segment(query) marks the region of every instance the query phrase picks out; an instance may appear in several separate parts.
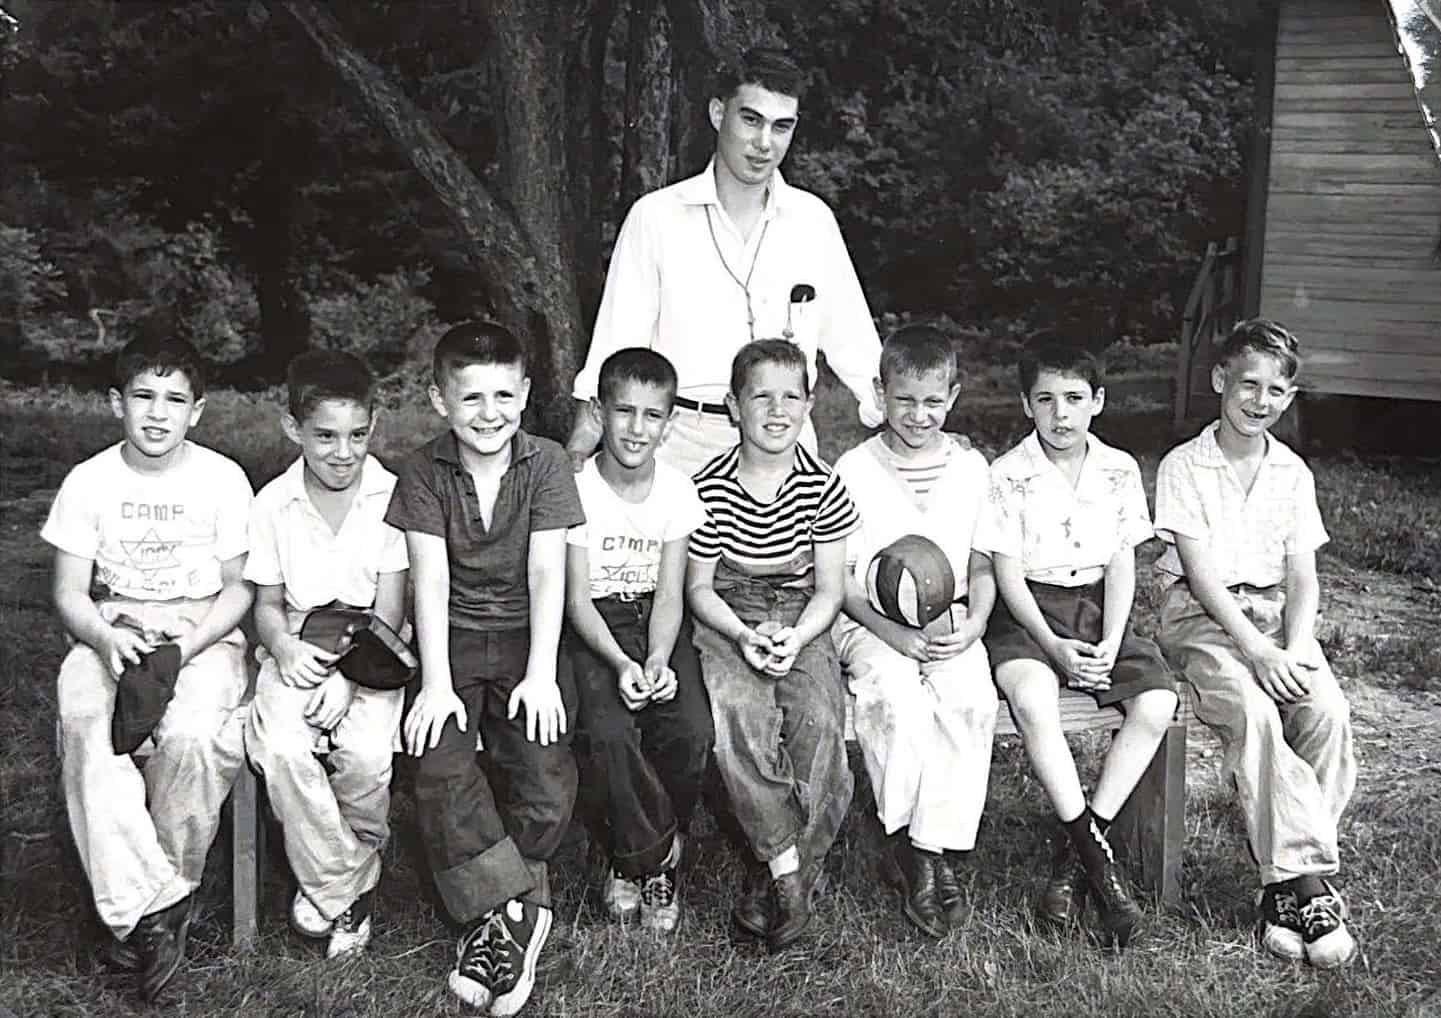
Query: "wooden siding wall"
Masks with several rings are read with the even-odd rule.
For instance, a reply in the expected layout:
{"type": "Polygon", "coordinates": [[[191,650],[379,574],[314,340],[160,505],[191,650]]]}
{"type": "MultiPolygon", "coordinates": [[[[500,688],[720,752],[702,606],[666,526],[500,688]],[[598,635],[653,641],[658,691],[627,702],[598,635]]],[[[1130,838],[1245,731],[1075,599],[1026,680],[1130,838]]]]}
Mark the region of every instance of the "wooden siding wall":
{"type": "Polygon", "coordinates": [[[1283,0],[1278,28],[1272,138],[1260,302],[1261,313],[1284,321],[1298,333],[1305,355],[1302,386],[1320,392],[1441,400],[1441,269],[1432,258],[1441,225],[1441,166],[1429,144],[1402,57],[1397,51],[1382,0],[1283,0]]]}

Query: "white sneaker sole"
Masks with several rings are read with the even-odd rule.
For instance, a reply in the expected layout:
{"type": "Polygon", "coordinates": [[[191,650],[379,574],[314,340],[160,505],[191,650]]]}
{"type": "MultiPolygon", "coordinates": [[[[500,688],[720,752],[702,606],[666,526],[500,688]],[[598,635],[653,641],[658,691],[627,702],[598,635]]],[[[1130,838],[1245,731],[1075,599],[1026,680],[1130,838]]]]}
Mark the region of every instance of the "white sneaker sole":
{"type": "Polygon", "coordinates": [[[1350,963],[1357,955],[1357,943],[1344,924],[1311,944],[1305,945],[1305,958],[1314,967],[1321,969],[1331,969],[1340,968],[1350,963]]]}
{"type": "Polygon", "coordinates": [[[372,922],[368,916],[354,932],[332,930],[327,947],[326,956],[329,961],[362,953],[372,939],[372,922]]]}
{"type": "Polygon", "coordinates": [[[496,1018],[509,1018],[519,1012],[528,1000],[534,987],[538,959],[546,941],[552,924],[552,909],[538,909],[537,921],[525,953],[522,971],[515,987],[509,991],[493,998],[487,1013],[496,1018]]]}
{"type": "Polygon", "coordinates": [[[292,929],[300,935],[309,939],[323,939],[329,936],[333,929],[333,923],[325,918],[302,891],[297,890],[289,911],[289,922],[292,929]]]}
{"type": "Polygon", "coordinates": [[[458,970],[452,970],[448,977],[448,987],[451,993],[465,1004],[479,1010],[485,1010],[489,1008],[493,998],[490,988],[461,974],[458,970]]]}

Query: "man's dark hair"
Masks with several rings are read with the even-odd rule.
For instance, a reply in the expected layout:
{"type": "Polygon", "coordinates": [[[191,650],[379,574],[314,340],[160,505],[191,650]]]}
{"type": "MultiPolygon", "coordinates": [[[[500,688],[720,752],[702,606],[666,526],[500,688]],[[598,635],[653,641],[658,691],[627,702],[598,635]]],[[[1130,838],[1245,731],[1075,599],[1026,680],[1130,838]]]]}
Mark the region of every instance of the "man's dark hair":
{"type": "Polygon", "coordinates": [[[642,347],[629,347],[617,351],[606,358],[600,368],[598,382],[598,393],[602,402],[614,399],[622,385],[629,383],[637,383],[650,385],[663,390],[673,399],[679,382],[674,366],[665,356],[651,349],[642,347]]]}
{"type": "Polygon", "coordinates": [[[1085,380],[1094,392],[1105,385],[1105,372],[1103,359],[1078,338],[1057,333],[1044,333],[1032,338],[1022,350],[1018,366],[1019,379],[1022,395],[1030,393],[1042,371],[1047,370],[1085,380]]]}
{"type": "Polygon", "coordinates": [[[287,367],[288,410],[297,423],[302,423],[323,402],[328,400],[351,402],[373,412],[375,397],[374,378],[365,363],[358,357],[350,353],[327,349],[315,349],[296,356],[287,367]]]}
{"type": "Polygon", "coordinates": [[[804,352],[795,344],[785,339],[771,338],[751,341],[741,348],[734,357],[731,370],[730,389],[732,395],[739,398],[755,367],[763,363],[772,363],[784,367],[800,369],[804,393],[809,395],[811,386],[807,362],[804,352]]]}
{"type": "Polygon", "coordinates": [[[188,381],[195,401],[204,398],[206,386],[206,367],[204,359],[190,342],[172,333],[147,331],[126,343],[116,357],[113,379],[115,387],[121,392],[141,373],[150,372],[161,377],[176,372],[184,373],[188,381]]]}
{"type": "Polygon", "coordinates": [[[717,71],[713,96],[724,102],[732,98],[743,85],[758,85],[777,94],[801,100],[807,85],[807,76],[785,50],[774,48],[753,48],[742,53],[736,58],[723,64],[717,71]]]}
{"type": "Polygon", "coordinates": [[[1224,367],[1234,358],[1248,352],[1273,356],[1278,360],[1288,378],[1294,378],[1300,369],[1299,345],[1295,336],[1286,326],[1275,320],[1259,317],[1239,321],[1232,329],[1218,352],[1216,363],[1224,367]]]}
{"type": "Polygon", "coordinates": [[[948,374],[948,385],[956,383],[957,366],[953,347],[949,338],[938,327],[923,323],[913,323],[902,326],[887,336],[882,345],[879,362],[879,373],[883,384],[900,375],[916,377],[943,370],[948,374]]]}
{"type": "Polygon", "coordinates": [[[433,378],[436,386],[442,386],[453,372],[475,364],[519,365],[523,375],[528,373],[528,357],[524,346],[506,327],[494,322],[463,322],[447,330],[436,343],[432,360],[433,378]]]}

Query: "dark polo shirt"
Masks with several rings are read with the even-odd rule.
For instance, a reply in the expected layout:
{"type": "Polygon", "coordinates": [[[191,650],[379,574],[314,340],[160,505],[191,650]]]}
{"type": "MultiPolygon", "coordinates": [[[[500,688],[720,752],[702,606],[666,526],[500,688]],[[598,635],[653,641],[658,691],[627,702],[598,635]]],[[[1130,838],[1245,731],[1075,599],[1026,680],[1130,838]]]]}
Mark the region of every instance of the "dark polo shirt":
{"type": "Polygon", "coordinates": [[[585,521],[569,457],[556,442],[517,431],[511,442],[512,462],[500,482],[489,531],[483,522],[473,480],[461,462],[455,435],[450,430],[405,457],[396,467],[397,482],[384,520],[396,528],[445,538],[450,571],[449,616],[451,627],[489,632],[527,627],[529,622],[528,553],[531,532],[566,529],[585,521]]]}

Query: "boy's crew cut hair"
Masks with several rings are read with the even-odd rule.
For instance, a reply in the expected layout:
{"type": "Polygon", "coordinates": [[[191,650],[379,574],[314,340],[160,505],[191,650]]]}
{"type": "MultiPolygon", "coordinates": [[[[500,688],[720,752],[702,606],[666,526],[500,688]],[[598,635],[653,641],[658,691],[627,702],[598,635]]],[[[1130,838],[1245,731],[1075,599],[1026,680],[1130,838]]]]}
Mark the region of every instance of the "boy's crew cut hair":
{"type": "Polygon", "coordinates": [[[296,422],[303,422],[323,402],[328,400],[355,403],[373,412],[375,401],[375,381],[368,367],[360,358],[351,353],[328,349],[313,349],[294,357],[287,368],[287,403],[289,412],[296,422]]]}
{"type": "Polygon", "coordinates": [[[193,397],[197,402],[204,397],[206,388],[206,365],[203,358],[192,344],[183,338],[170,333],[144,332],[123,346],[116,357],[113,378],[114,387],[122,393],[137,376],[148,371],[161,377],[176,372],[183,373],[189,382],[193,397]]]}
{"type": "Polygon", "coordinates": [[[1239,322],[1233,327],[1218,352],[1217,364],[1224,367],[1237,357],[1249,352],[1268,355],[1276,358],[1289,378],[1295,378],[1300,368],[1299,344],[1294,334],[1283,324],[1275,320],[1262,317],[1254,317],[1239,322]]]}
{"type": "Polygon", "coordinates": [[[811,385],[805,354],[797,345],[785,339],[770,338],[751,341],[741,348],[733,359],[730,380],[730,391],[738,400],[754,369],[762,363],[771,363],[784,367],[798,369],[801,375],[803,390],[806,395],[810,395],[811,385]]]}
{"type": "Polygon", "coordinates": [[[771,92],[801,100],[808,84],[807,75],[785,50],[778,48],[756,47],[743,52],[717,69],[713,96],[723,102],[729,101],[743,85],[757,85],[771,92]]]}
{"type": "Polygon", "coordinates": [[[642,347],[627,347],[610,354],[601,365],[598,378],[598,392],[601,402],[614,400],[625,383],[636,383],[653,386],[666,392],[672,400],[676,393],[678,382],[676,370],[667,357],[651,349],[642,347]]]}
{"type": "Polygon", "coordinates": [[[433,380],[437,386],[442,386],[452,373],[473,365],[519,365],[523,375],[528,375],[528,356],[524,344],[501,324],[490,321],[460,323],[447,330],[436,343],[432,359],[433,380]]]}
{"type": "Polygon", "coordinates": [[[1058,333],[1046,332],[1031,338],[1022,350],[1018,364],[1018,378],[1023,396],[1030,393],[1042,371],[1048,370],[1062,375],[1081,378],[1088,383],[1094,393],[1105,385],[1105,370],[1103,358],[1092,350],[1079,338],[1058,333]]]}
{"type": "Polygon", "coordinates": [[[914,323],[901,326],[888,335],[882,344],[879,363],[879,374],[883,384],[898,376],[918,377],[938,371],[945,371],[948,377],[948,384],[956,384],[958,373],[955,353],[950,339],[934,324],[914,323]]]}

